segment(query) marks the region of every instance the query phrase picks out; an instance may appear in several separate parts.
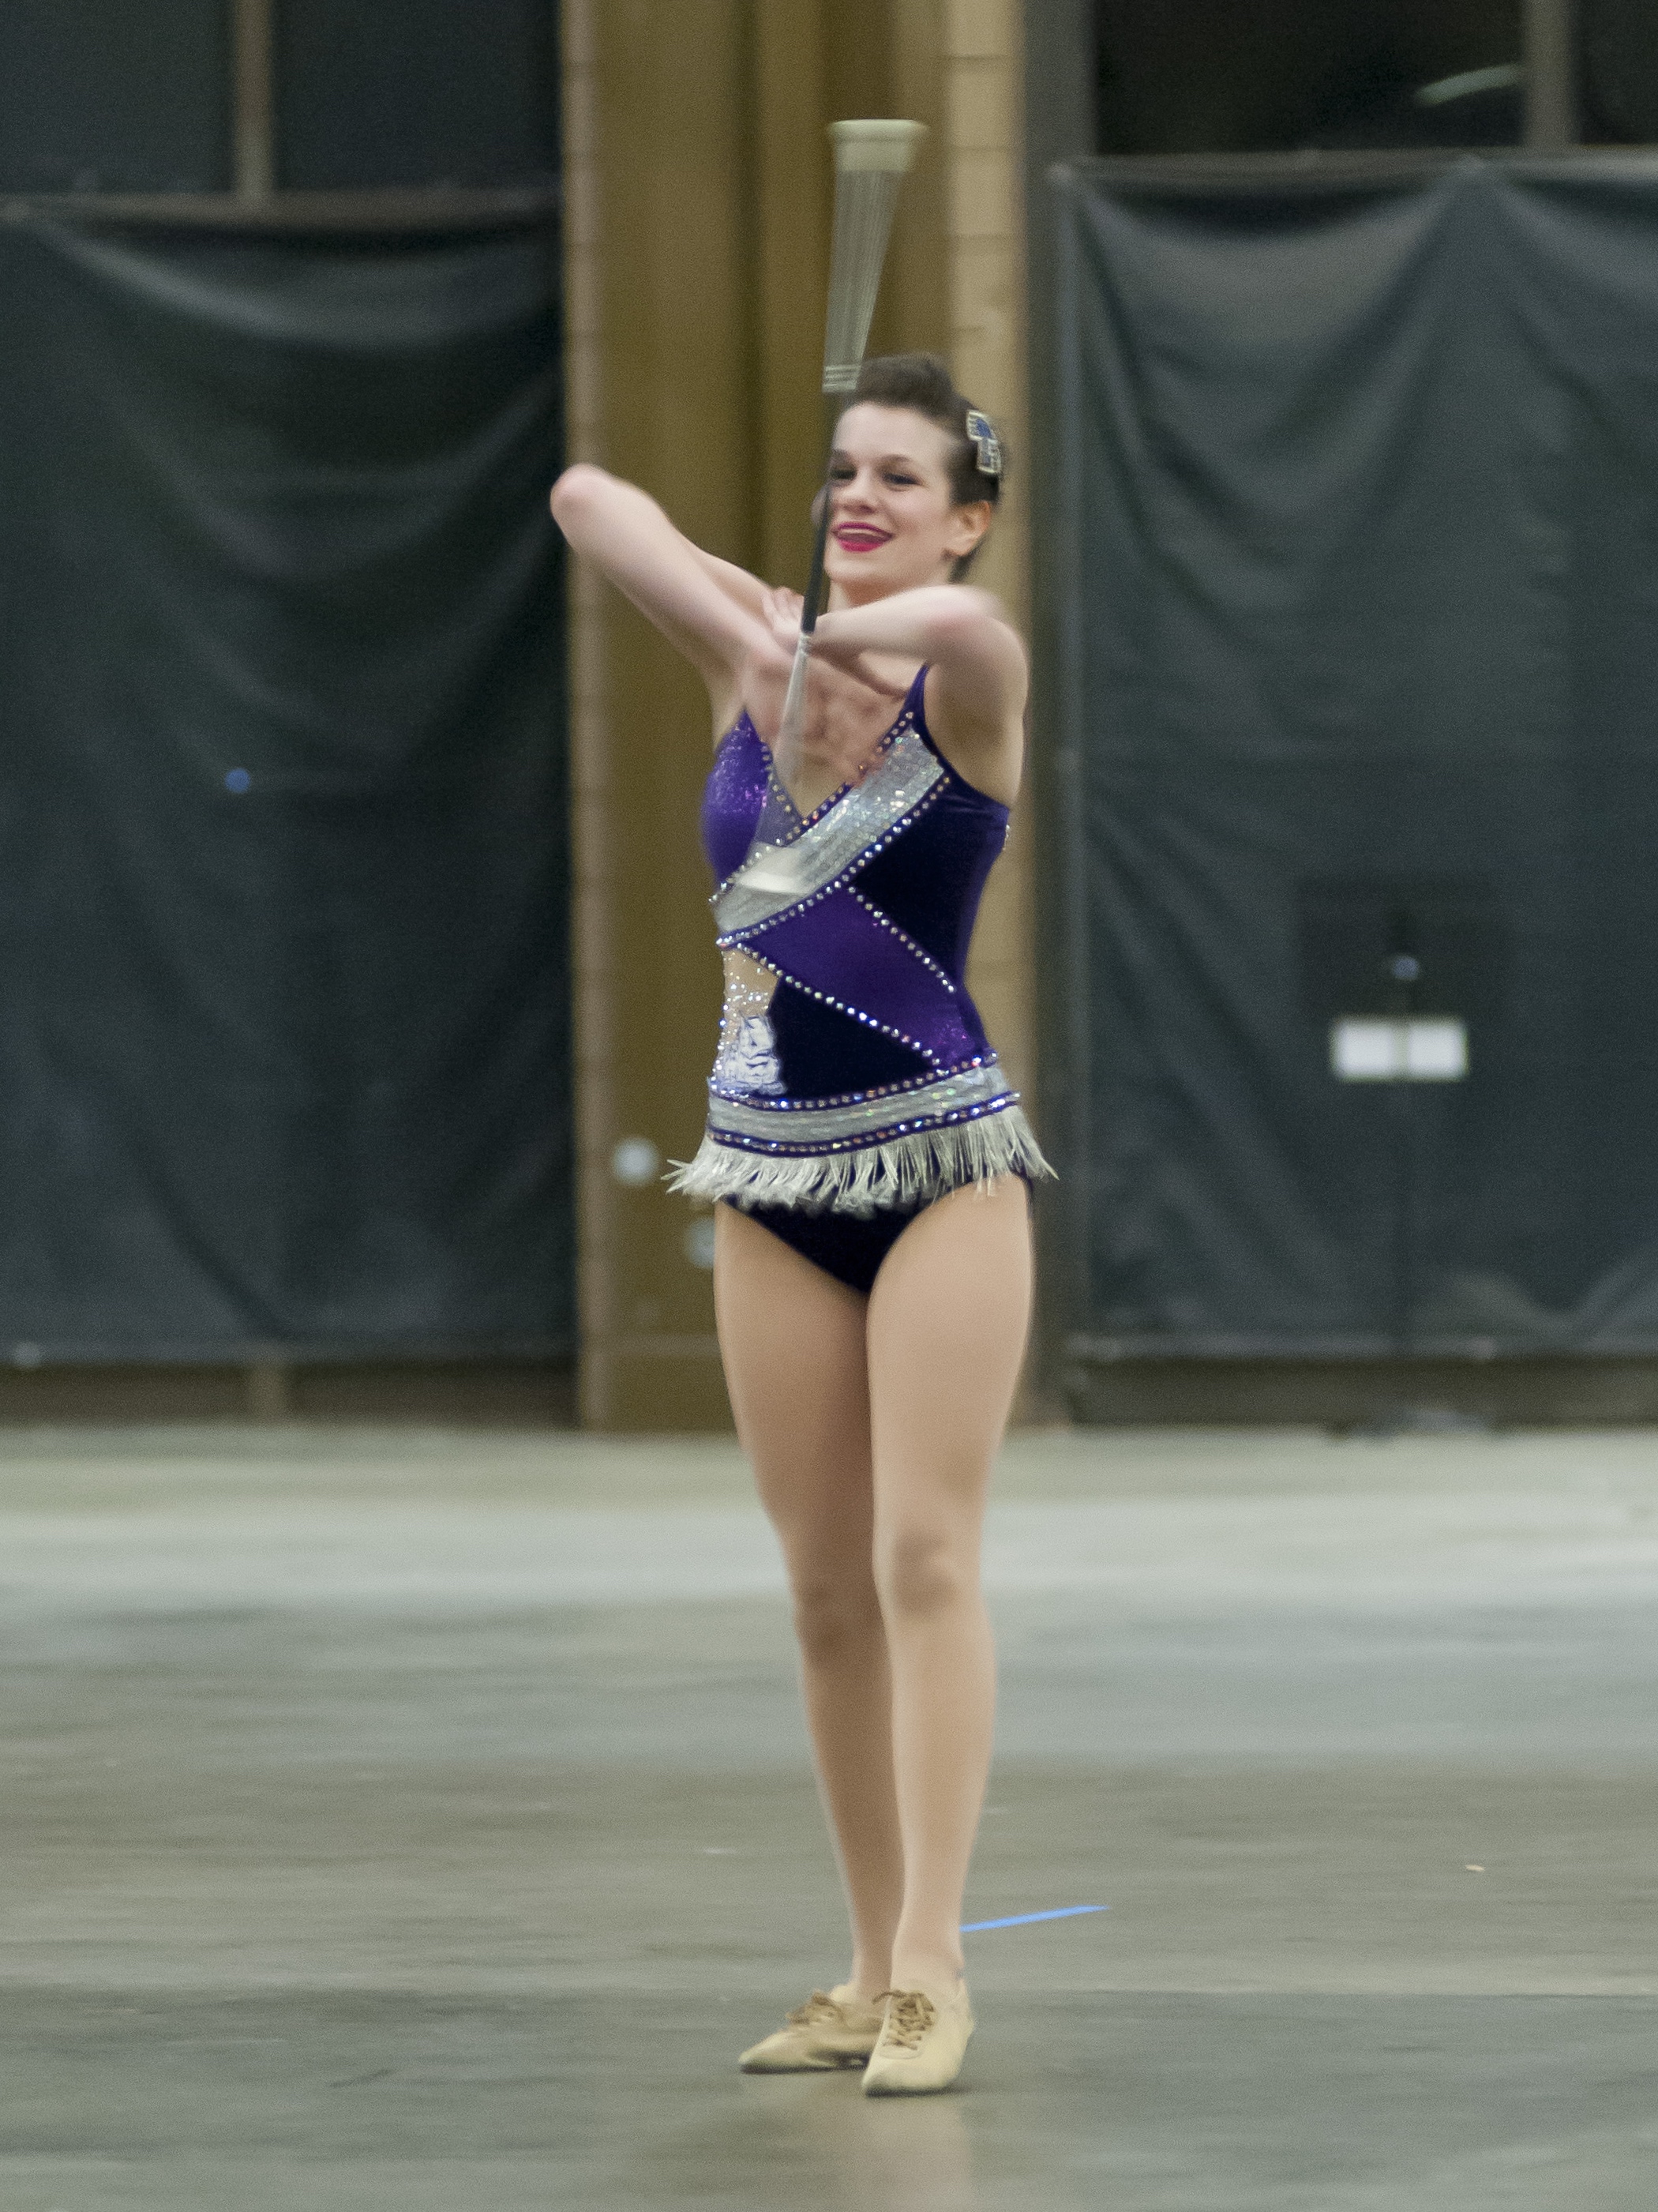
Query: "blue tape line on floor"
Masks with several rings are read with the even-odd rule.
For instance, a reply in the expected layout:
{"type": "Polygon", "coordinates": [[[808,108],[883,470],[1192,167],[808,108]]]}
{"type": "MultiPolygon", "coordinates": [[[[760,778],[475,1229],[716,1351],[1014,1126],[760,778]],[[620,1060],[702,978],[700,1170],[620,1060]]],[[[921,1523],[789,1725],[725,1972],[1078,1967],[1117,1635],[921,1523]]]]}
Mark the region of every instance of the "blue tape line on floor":
{"type": "Polygon", "coordinates": [[[1078,1905],[1018,1915],[978,1923],[963,1924],[960,1932],[963,1934],[1027,1924],[1106,1911],[1111,1908],[1102,1905],[1078,1905]]]}

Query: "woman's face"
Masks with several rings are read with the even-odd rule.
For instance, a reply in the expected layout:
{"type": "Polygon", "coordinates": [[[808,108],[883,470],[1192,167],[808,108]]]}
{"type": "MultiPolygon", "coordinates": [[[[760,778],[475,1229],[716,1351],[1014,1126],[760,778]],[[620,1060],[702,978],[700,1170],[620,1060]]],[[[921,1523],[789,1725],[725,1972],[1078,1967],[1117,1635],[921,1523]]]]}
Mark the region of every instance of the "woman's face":
{"type": "Polygon", "coordinates": [[[949,579],[954,562],[975,548],[990,526],[990,504],[954,505],[949,479],[950,435],[942,426],[910,409],[865,402],[850,406],[837,425],[830,467],[830,526],[826,552],[826,573],[845,602],[856,604],[949,579]]]}

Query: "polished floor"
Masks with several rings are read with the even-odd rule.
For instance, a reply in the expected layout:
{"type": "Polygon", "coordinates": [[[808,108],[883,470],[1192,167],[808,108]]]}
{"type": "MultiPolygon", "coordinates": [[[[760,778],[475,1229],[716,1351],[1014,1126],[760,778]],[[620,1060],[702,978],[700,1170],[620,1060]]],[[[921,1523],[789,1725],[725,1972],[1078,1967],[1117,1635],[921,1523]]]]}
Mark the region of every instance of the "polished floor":
{"type": "Polygon", "coordinates": [[[969,1907],[975,1921],[1089,1904],[1109,1910],[969,1938],[981,2029],[958,2094],[909,2105],[865,2102],[853,2077],[747,2080],[733,2055],[841,1965],[835,1881],[804,1759],[786,1619],[771,1544],[726,1446],[387,1432],[204,1431],[13,1434],[0,1462],[0,2212],[1648,2212],[1658,2182],[1658,1436],[1456,1437],[1341,1444],[1306,1435],[1091,1434],[1018,1438],[999,1479],[987,1565],[1005,1662],[1000,1751],[969,1907]]]}

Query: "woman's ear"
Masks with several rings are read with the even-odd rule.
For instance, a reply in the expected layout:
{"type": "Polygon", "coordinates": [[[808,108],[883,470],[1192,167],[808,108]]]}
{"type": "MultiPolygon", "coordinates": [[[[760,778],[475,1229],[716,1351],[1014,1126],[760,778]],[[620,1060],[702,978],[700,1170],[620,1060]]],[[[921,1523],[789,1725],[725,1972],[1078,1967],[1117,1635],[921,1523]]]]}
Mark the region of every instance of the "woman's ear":
{"type": "Polygon", "coordinates": [[[975,552],[988,533],[993,516],[993,509],[991,502],[981,501],[958,506],[952,509],[950,528],[946,541],[946,550],[952,558],[961,559],[975,552]]]}

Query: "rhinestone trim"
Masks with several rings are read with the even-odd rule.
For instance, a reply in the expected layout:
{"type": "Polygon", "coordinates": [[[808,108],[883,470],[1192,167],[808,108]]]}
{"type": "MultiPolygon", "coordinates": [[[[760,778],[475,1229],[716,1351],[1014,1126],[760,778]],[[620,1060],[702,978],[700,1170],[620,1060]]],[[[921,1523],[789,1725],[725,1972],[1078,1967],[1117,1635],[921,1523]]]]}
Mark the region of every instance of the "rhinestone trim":
{"type": "MultiPolygon", "coordinates": [[[[842,1014],[876,1032],[907,1047],[936,1068],[943,1065],[938,1052],[902,1030],[879,1021],[877,1018],[829,993],[822,992],[778,969],[780,987],[792,989],[842,1014]]],[[[723,951],[736,945],[746,952],[750,949],[746,939],[719,940],[723,951]]],[[[950,986],[953,995],[957,995],[955,985],[950,986]]]]}
{"type": "Polygon", "coordinates": [[[824,896],[900,834],[944,788],[945,769],[914,728],[912,716],[896,732],[871,775],[818,811],[799,835],[785,844],[758,846],[711,901],[721,945],[824,896]]]}
{"type": "Polygon", "coordinates": [[[927,1129],[977,1119],[1017,1104],[1018,1094],[1009,1088],[993,1056],[940,1078],[835,1101],[780,1102],[768,1105],[711,1089],[708,1133],[715,1142],[738,1149],[780,1155],[829,1154],[859,1149],[927,1129]]]}
{"type": "Polygon", "coordinates": [[[939,981],[954,996],[959,995],[958,986],[944,968],[889,916],[855,889],[848,887],[848,895],[881,927],[898,939],[910,954],[939,981]]]}

